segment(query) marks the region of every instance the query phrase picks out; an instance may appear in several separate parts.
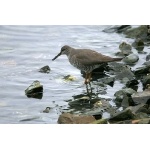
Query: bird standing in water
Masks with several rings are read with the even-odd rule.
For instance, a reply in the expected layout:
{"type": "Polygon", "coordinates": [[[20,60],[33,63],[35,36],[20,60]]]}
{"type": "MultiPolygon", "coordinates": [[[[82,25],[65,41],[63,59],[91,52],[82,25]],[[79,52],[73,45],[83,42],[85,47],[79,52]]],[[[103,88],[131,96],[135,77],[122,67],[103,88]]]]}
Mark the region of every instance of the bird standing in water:
{"type": "Polygon", "coordinates": [[[109,62],[120,61],[123,59],[121,58],[114,58],[107,56],[104,55],[93,50],[89,49],[76,49],[71,47],[67,45],[66,45],[62,47],[60,53],[52,59],[53,61],[58,57],[61,55],[67,55],[69,61],[71,65],[72,65],[78,69],[85,72],[86,76],[85,77],[85,82],[83,83],[87,84],[90,83],[92,71],[100,66],[101,66],[101,64],[109,62]]]}

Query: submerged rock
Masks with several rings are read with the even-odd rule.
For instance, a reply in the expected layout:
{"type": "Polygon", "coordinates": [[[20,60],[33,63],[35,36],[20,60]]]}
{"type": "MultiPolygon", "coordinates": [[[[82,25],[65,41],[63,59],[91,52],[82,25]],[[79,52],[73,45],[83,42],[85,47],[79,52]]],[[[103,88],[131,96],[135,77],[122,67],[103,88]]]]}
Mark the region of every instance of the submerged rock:
{"type": "Polygon", "coordinates": [[[38,98],[36,99],[41,99],[43,95],[43,85],[41,85],[39,81],[35,80],[37,81],[34,81],[25,91],[25,95],[26,93],[27,97],[38,98]]]}
{"type": "Polygon", "coordinates": [[[139,59],[139,56],[135,54],[131,54],[129,55],[124,58],[123,57],[123,61],[127,64],[132,64],[136,63],[139,59]]]}
{"type": "Polygon", "coordinates": [[[45,67],[40,68],[39,72],[44,73],[49,73],[51,69],[50,68],[47,64],[46,66],[43,66],[45,67]]]}
{"type": "Polygon", "coordinates": [[[75,77],[71,75],[68,75],[62,78],[66,81],[75,81],[77,79],[75,77]]]}
{"type": "Polygon", "coordinates": [[[58,119],[58,123],[61,124],[88,124],[95,121],[97,120],[92,116],[84,115],[76,115],[68,113],[64,113],[60,115],[58,119]]]}
{"type": "Polygon", "coordinates": [[[46,107],[46,109],[44,111],[43,109],[43,113],[49,113],[49,112],[51,108],[50,107],[46,107]]]}

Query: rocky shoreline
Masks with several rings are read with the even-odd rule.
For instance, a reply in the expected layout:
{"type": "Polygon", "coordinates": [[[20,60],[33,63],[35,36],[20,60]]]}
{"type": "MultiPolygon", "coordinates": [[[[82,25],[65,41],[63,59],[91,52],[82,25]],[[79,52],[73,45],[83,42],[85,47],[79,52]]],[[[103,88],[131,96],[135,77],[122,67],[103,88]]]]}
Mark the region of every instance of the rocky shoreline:
{"type": "MultiPolygon", "coordinates": [[[[123,42],[118,45],[119,50],[116,54],[116,56],[124,57],[122,63],[118,63],[114,62],[112,63],[104,64],[99,68],[93,71],[93,75],[91,88],[87,86],[87,93],[81,95],[77,95],[73,97],[73,99],[68,101],[69,106],[67,110],[62,110],[62,114],[59,116],[58,121],[59,124],[150,124],[150,106],[149,108],[150,102],[150,52],[148,55],[144,50],[145,47],[149,47],[150,43],[150,35],[149,26],[144,25],[134,28],[130,26],[126,25],[127,26],[115,26],[111,28],[108,28],[103,31],[109,33],[116,32],[119,34],[124,34],[128,38],[134,39],[134,43],[129,43],[123,42]],[[117,81],[123,84],[123,88],[118,90],[114,95],[115,98],[110,99],[104,98],[99,97],[98,94],[105,94],[107,91],[107,86],[113,87],[116,81],[117,81]],[[144,55],[145,59],[143,65],[133,70],[132,68],[140,59],[139,55],[144,55]],[[110,105],[110,101],[114,102],[115,106],[110,105]],[[142,87],[142,91],[138,91],[139,87],[142,87]],[[104,113],[108,115],[108,118],[104,117],[104,113]],[[136,55],[133,51],[133,49],[137,51],[136,55]],[[97,91],[94,90],[97,89],[97,91]]],[[[32,97],[40,99],[42,98],[43,90],[43,86],[36,80],[36,88],[33,84],[24,91],[28,97],[32,97]]],[[[50,66],[45,66],[38,71],[46,74],[50,72],[50,66]]],[[[74,77],[69,76],[62,78],[67,81],[68,80],[74,80],[74,77]]],[[[42,112],[50,113],[50,107],[46,107],[48,108],[42,112]]],[[[80,73],[84,76],[85,76],[83,72],[80,73]]]]}

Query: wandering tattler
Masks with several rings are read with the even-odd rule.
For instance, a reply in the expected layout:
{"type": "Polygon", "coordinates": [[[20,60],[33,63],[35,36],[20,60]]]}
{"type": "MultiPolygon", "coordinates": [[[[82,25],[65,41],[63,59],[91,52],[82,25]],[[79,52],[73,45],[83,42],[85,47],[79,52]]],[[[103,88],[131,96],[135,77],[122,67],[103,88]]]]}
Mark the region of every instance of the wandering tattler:
{"type": "Polygon", "coordinates": [[[93,50],[87,49],[76,49],[71,47],[67,45],[66,45],[62,47],[60,53],[52,59],[53,61],[58,57],[61,55],[67,55],[69,61],[71,65],[72,65],[80,70],[85,72],[86,75],[85,80],[85,84],[89,83],[91,78],[91,74],[94,69],[98,68],[101,64],[109,62],[118,61],[122,60],[122,58],[112,58],[108,56],[102,55],[102,54],[97,52],[93,50]]]}

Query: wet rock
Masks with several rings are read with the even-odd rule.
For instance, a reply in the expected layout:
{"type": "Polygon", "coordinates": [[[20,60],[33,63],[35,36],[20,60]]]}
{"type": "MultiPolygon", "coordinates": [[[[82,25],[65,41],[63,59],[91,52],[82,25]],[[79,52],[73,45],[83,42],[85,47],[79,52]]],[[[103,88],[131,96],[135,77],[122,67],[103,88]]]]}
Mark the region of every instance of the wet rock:
{"type": "Polygon", "coordinates": [[[114,95],[116,97],[115,100],[116,105],[124,107],[128,107],[129,106],[134,105],[134,103],[131,97],[132,94],[137,92],[130,88],[124,88],[126,89],[122,89],[116,92],[114,95]]]}
{"type": "Polygon", "coordinates": [[[135,75],[137,76],[150,73],[150,65],[145,65],[147,66],[144,66],[137,68],[134,72],[135,75]]]}
{"type": "Polygon", "coordinates": [[[146,40],[147,38],[147,27],[145,25],[141,25],[141,26],[134,28],[129,29],[124,32],[125,35],[126,33],[126,37],[129,38],[137,38],[135,39],[139,38],[143,40],[146,40]]]}
{"type": "Polygon", "coordinates": [[[44,109],[43,112],[44,113],[49,113],[51,108],[50,107],[46,107],[45,111],[44,109]]]}
{"type": "Polygon", "coordinates": [[[132,96],[133,101],[137,104],[148,104],[149,106],[150,102],[150,89],[146,89],[148,90],[145,90],[141,92],[134,93],[132,96]]]}
{"type": "Polygon", "coordinates": [[[133,47],[139,52],[143,51],[144,47],[144,42],[139,38],[135,40],[132,44],[133,47]]]}
{"type": "Polygon", "coordinates": [[[71,75],[68,75],[62,78],[66,81],[75,81],[77,79],[75,77],[71,75]]]}
{"type": "Polygon", "coordinates": [[[131,54],[129,55],[124,58],[123,57],[123,61],[127,64],[132,64],[136,63],[139,59],[139,56],[135,54],[131,54]]]}
{"type": "Polygon", "coordinates": [[[135,117],[135,115],[130,111],[132,110],[126,109],[120,112],[116,112],[118,113],[114,114],[114,116],[113,116],[109,119],[110,123],[113,123],[117,121],[121,121],[125,120],[134,119],[135,117]]]}
{"type": "Polygon", "coordinates": [[[132,53],[131,49],[132,49],[131,45],[126,43],[127,42],[123,42],[119,45],[119,49],[120,49],[122,54],[124,55],[128,55],[132,53]]]}
{"type": "Polygon", "coordinates": [[[100,119],[98,120],[97,120],[93,122],[90,123],[92,124],[108,124],[108,119],[100,119]]]}
{"type": "Polygon", "coordinates": [[[94,117],[92,116],[80,115],[76,115],[68,113],[64,113],[60,115],[58,119],[58,123],[61,124],[88,124],[92,122],[96,121],[94,117]]]}
{"type": "Polygon", "coordinates": [[[143,65],[150,66],[150,61],[147,61],[143,63],[143,65]]]}
{"type": "Polygon", "coordinates": [[[34,81],[25,91],[25,95],[26,93],[27,97],[38,98],[36,99],[41,99],[43,95],[43,85],[41,85],[39,81],[35,80],[37,81],[34,81]]]}
{"type": "Polygon", "coordinates": [[[142,119],[150,117],[148,115],[148,114],[141,112],[140,112],[136,114],[135,118],[138,119],[142,119]]]}
{"type": "Polygon", "coordinates": [[[149,85],[150,83],[150,74],[146,75],[148,76],[143,76],[142,82],[143,86],[143,90],[144,90],[149,87],[146,85],[149,85]]]}
{"type": "Polygon", "coordinates": [[[146,57],[146,61],[149,61],[150,59],[150,55],[149,53],[146,57]]]}
{"type": "Polygon", "coordinates": [[[115,79],[118,80],[118,79],[121,80],[124,78],[128,78],[130,80],[134,79],[135,74],[134,76],[134,74],[129,67],[130,66],[128,66],[124,64],[113,62],[109,64],[109,73],[112,74],[116,74],[115,79]]]}
{"type": "Polygon", "coordinates": [[[109,33],[118,32],[116,33],[121,33],[125,31],[130,28],[132,27],[129,25],[114,25],[116,26],[112,26],[107,28],[102,31],[104,32],[109,33]]]}
{"type": "Polygon", "coordinates": [[[39,72],[44,73],[49,73],[51,69],[50,68],[47,64],[46,66],[43,66],[45,67],[40,68],[39,72]]]}
{"type": "Polygon", "coordinates": [[[141,112],[149,114],[150,113],[149,106],[146,104],[142,104],[144,103],[140,104],[139,104],[135,106],[130,106],[125,109],[130,109],[134,115],[135,114],[136,114],[141,112]]]}
{"type": "Polygon", "coordinates": [[[137,91],[138,87],[137,85],[139,84],[138,80],[137,79],[133,79],[131,80],[130,80],[126,82],[126,86],[127,88],[131,88],[136,91],[137,91]]]}
{"type": "Polygon", "coordinates": [[[101,119],[102,117],[102,115],[104,112],[113,113],[116,111],[110,104],[109,101],[105,100],[106,99],[102,99],[100,100],[95,103],[94,102],[94,107],[89,110],[85,110],[84,112],[81,112],[86,115],[91,115],[95,117],[95,119],[101,119]]]}
{"type": "Polygon", "coordinates": [[[103,79],[99,80],[105,84],[110,85],[112,87],[113,87],[115,79],[114,77],[104,77],[106,78],[101,78],[103,79]]]}

